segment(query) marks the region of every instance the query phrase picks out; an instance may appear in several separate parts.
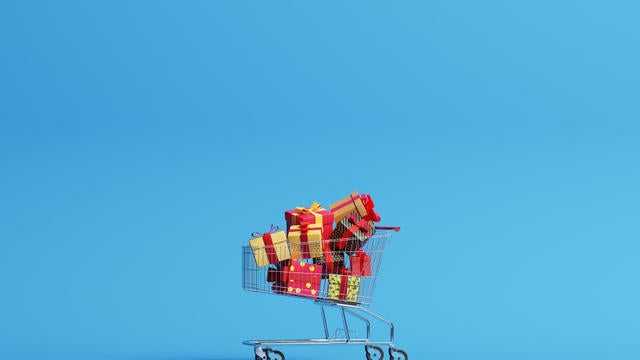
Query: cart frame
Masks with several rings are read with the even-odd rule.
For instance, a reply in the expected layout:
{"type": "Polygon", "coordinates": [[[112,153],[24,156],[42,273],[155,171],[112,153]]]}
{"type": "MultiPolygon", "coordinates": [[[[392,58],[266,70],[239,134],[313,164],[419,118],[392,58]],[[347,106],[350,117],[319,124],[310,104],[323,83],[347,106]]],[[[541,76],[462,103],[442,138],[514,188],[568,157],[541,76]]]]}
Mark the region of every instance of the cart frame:
{"type": "MultiPolygon", "coordinates": [[[[395,328],[393,322],[365,308],[369,303],[349,302],[321,297],[317,299],[313,299],[315,304],[320,306],[324,334],[324,338],[298,339],[275,339],[269,340],[265,339],[247,340],[243,341],[244,345],[253,346],[256,360],[285,360],[284,354],[277,350],[273,350],[271,346],[308,345],[357,345],[364,346],[367,360],[381,360],[385,357],[381,346],[388,346],[388,352],[390,360],[409,360],[406,352],[394,347],[395,328]],[[336,328],[336,335],[339,330],[344,331],[344,337],[330,336],[325,307],[338,308],[341,316],[343,329],[336,328]],[[371,340],[371,318],[385,323],[389,327],[388,340],[371,340]],[[366,327],[366,337],[355,337],[351,335],[348,314],[364,323],[366,327]]],[[[391,234],[383,234],[379,250],[379,257],[372,282],[372,286],[375,287],[376,274],[380,263],[386,239],[391,237],[391,234]]],[[[244,259],[246,263],[247,247],[243,247],[244,259]]],[[[265,292],[261,289],[245,289],[250,291],[265,292]]],[[[397,227],[388,229],[398,231],[397,227]]],[[[247,271],[246,264],[243,271],[247,271]]]]}

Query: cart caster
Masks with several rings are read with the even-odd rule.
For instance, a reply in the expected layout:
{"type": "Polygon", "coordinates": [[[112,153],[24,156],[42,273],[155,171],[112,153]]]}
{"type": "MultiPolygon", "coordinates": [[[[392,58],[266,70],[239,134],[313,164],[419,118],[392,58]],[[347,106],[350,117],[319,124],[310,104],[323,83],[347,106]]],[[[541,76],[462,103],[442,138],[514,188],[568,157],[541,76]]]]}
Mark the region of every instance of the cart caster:
{"type": "Polygon", "coordinates": [[[254,351],[255,353],[255,360],[285,360],[285,358],[284,354],[280,351],[267,348],[256,347],[254,351]]]}
{"type": "Polygon", "coordinates": [[[390,347],[388,351],[389,353],[390,360],[408,360],[408,356],[406,352],[402,350],[390,347]]]}
{"type": "Polygon", "coordinates": [[[284,354],[280,351],[276,350],[267,349],[267,356],[268,360],[285,360],[285,358],[284,354]]]}
{"type": "Polygon", "coordinates": [[[267,360],[266,352],[264,350],[261,346],[255,346],[254,348],[255,360],[267,360]]]}
{"type": "Polygon", "coordinates": [[[383,350],[379,347],[375,346],[365,345],[366,356],[367,360],[381,360],[384,358],[384,354],[383,350]]]}

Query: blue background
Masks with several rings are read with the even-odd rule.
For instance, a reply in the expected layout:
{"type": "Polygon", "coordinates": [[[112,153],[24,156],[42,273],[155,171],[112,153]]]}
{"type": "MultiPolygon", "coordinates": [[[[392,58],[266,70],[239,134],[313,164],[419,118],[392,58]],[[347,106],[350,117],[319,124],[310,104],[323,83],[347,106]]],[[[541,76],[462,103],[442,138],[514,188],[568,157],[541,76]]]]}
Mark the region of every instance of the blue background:
{"type": "MultiPolygon", "coordinates": [[[[414,359],[478,358],[579,359],[640,358],[640,311],[638,217],[640,207],[639,126],[640,57],[637,1],[322,2],[4,1],[0,5],[0,358],[250,359],[253,355],[242,339],[321,336],[319,310],[307,301],[242,292],[240,250],[252,232],[283,224],[283,210],[317,201],[327,205],[355,189],[372,194],[385,224],[403,226],[387,249],[372,309],[396,321],[398,345],[414,359]]],[[[302,348],[282,348],[291,359],[363,358],[362,348],[327,347],[305,354],[302,348]]]]}

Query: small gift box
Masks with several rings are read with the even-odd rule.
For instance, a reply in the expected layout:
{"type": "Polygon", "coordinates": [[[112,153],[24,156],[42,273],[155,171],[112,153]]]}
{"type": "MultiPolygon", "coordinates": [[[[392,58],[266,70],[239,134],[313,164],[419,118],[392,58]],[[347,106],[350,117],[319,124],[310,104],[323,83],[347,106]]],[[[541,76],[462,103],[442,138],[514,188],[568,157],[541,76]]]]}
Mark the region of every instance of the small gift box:
{"type": "Polygon", "coordinates": [[[373,235],[375,231],[375,227],[372,226],[372,222],[365,220],[356,212],[354,212],[340,220],[333,232],[331,233],[330,238],[333,239],[332,246],[334,250],[342,250],[350,254],[359,249],[369,237],[373,235]]]}
{"type": "Polygon", "coordinates": [[[364,251],[356,251],[355,254],[350,257],[350,262],[352,275],[357,276],[371,276],[371,256],[367,255],[364,251]]]}
{"type": "Polygon", "coordinates": [[[297,260],[291,260],[288,265],[283,266],[283,277],[286,285],[285,294],[292,295],[315,298],[319,296],[319,291],[322,279],[322,267],[317,265],[299,261],[297,260]]]}
{"type": "Polygon", "coordinates": [[[284,231],[277,231],[278,227],[272,225],[270,230],[265,233],[260,233],[256,232],[252,233],[253,237],[249,242],[253,252],[256,263],[258,267],[264,266],[270,264],[275,264],[281,261],[286,260],[291,258],[289,248],[286,239],[286,235],[284,231]]]}
{"type": "Polygon", "coordinates": [[[360,277],[346,274],[331,274],[329,277],[329,283],[327,296],[329,299],[342,300],[353,302],[357,302],[360,285],[360,277]]]}
{"type": "Polygon", "coordinates": [[[359,195],[357,191],[354,191],[348,196],[330,205],[330,210],[334,215],[334,220],[337,224],[345,217],[354,212],[357,212],[365,221],[370,221],[372,226],[374,222],[378,222],[382,219],[374,209],[374,203],[370,196],[366,194],[359,195]]]}
{"type": "Polygon", "coordinates": [[[293,259],[314,258],[323,256],[322,245],[322,225],[318,224],[309,224],[304,222],[299,225],[292,225],[289,229],[288,237],[290,248],[291,258],[293,259]]]}
{"type": "Polygon", "coordinates": [[[293,225],[300,225],[301,223],[316,224],[322,225],[322,233],[323,239],[327,239],[333,228],[334,217],[333,213],[321,207],[317,202],[313,202],[312,206],[308,208],[301,207],[291,210],[287,210],[285,213],[285,218],[288,230],[293,225]]]}

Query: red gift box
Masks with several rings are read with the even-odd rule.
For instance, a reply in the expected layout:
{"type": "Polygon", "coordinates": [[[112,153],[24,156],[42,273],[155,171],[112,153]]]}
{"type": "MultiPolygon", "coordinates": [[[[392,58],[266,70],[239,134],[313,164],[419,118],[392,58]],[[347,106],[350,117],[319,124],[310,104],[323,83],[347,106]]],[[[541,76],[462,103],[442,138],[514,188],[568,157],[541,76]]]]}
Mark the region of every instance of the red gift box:
{"type": "Polygon", "coordinates": [[[371,256],[367,255],[364,251],[356,251],[355,254],[350,257],[351,269],[352,275],[357,276],[371,276],[371,256]]]}
{"type": "Polygon", "coordinates": [[[285,261],[278,264],[273,267],[268,268],[267,275],[267,282],[272,282],[272,288],[272,292],[281,294],[285,293],[285,283],[283,267],[287,265],[289,261],[285,261]]]}
{"type": "Polygon", "coordinates": [[[290,260],[290,263],[283,265],[282,278],[284,286],[284,293],[290,295],[317,298],[319,294],[319,291],[322,279],[322,266],[310,263],[303,262],[296,260],[290,260]]]}
{"type": "Polygon", "coordinates": [[[302,223],[313,224],[318,224],[322,225],[322,239],[328,239],[333,228],[334,214],[331,212],[323,208],[316,201],[309,208],[297,207],[294,209],[285,211],[285,218],[288,230],[292,225],[301,225],[302,223]]]}

